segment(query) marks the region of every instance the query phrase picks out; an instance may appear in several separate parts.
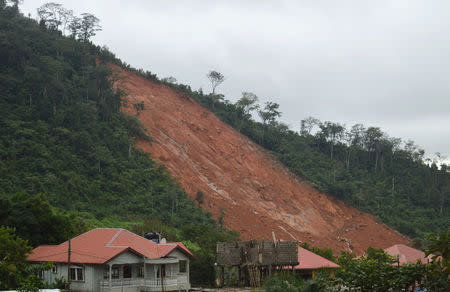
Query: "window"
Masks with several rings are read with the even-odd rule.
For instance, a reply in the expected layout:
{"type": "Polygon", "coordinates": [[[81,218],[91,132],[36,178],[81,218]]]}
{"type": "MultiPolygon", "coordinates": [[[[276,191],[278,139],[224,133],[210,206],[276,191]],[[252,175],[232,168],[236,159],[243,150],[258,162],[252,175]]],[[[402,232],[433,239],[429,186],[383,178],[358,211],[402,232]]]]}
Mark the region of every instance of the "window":
{"type": "Polygon", "coordinates": [[[38,273],[38,275],[39,279],[43,280],[44,278],[44,271],[43,270],[39,270],[38,273]]]}
{"type": "Polygon", "coordinates": [[[57,266],[55,263],[52,267],[52,273],[57,274],[57,266]]]}
{"type": "Polygon", "coordinates": [[[132,270],[131,265],[126,265],[124,266],[123,267],[123,278],[131,278],[132,276],[132,270]]]}
{"type": "Polygon", "coordinates": [[[112,279],[118,279],[119,277],[119,268],[115,267],[117,268],[112,268],[112,279]]]}
{"type": "Polygon", "coordinates": [[[186,273],[187,271],[187,261],[185,260],[180,260],[179,263],[179,272],[182,273],[186,273]]]}
{"type": "Polygon", "coordinates": [[[137,277],[139,278],[143,278],[144,276],[144,266],[138,266],[137,269],[137,277]]]}
{"type": "Polygon", "coordinates": [[[70,270],[70,277],[72,281],[84,281],[84,268],[82,267],[71,267],[70,270]]]}

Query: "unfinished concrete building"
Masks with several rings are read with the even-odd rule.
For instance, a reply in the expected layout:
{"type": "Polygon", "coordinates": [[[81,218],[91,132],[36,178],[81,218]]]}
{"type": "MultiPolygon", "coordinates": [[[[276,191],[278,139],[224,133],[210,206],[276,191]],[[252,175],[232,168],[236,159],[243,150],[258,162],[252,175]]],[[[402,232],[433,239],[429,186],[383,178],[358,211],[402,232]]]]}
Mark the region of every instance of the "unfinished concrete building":
{"type": "Polygon", "coordinates": [[[298,265],[298,242],[260,241],[250,241],[246,242],[217,242],[216,263],[218,267],[217,282],[218,286],[231,285],[246,286],[259,287],[264,279],[271,276],[276,271],[282,271],[289,272],[294,266],[298,265]]]}

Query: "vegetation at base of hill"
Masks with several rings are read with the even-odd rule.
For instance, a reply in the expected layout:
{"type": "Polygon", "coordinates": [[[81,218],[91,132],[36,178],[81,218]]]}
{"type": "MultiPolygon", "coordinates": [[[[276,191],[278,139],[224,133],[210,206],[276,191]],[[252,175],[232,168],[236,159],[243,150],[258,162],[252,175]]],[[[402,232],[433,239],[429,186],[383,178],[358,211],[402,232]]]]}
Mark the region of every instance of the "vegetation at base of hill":
{"type": "Polygon", "coordinates": [[[243,92],[241,98],[235,103],[226,100],[224,96],[215,92],[217,85],[212,82],[213,93],[205,94],[202,89],[195,91],[189,85],[177,84],[173,77],[160,79],[154,74],[141,69],[136,70],[109,53],[105,58],[152,81],[163,83],[186,96],[192,98],[213,112],[224,122],[274,154],[291,171],[322,192],[329,194],[363,211],[376,216],[384,223],[413,238],[424,239],[428,233],[435,232],[447,228],[450,224],[450,166],[443,163],[445,159],[438,152],[433,159],[425,158],[425,152],[411,140],[406,141],[390,136],[378,127],[356,124],[349,128],[341,124],[309,117],[302,120],[300,132],[295,132],[277,119],[281,116],[278,104],[270,101],[261,106],[256,95],[250,92],[243,92]],[[256,112],[262,121],[256,121],[252,116],[256,112]]]}
{"type": "MultiPolygon", "coordinates": [[[[238,233],[221,230],[209,213],[204,212],[185,192],[162,165],[156,163],[135,147],[136,139],[151,139],[137,118],[121,113],[122,91],[113,89],[112,81],[117,77],[101,61],[102,56],[109,56],[109,52],[91,43],[88,38],[100,27],[93,28],[88,34],[80,33],[79,28],[74,28],[75,33],[64,36],[60,27],[49,17],[39,23],[20,14],[18,7],[19,1],[12,1],[12,6],[0,0],[0,204],[0,225],[15,227],[19,235],[34,245],[60,243],[75,235],[97,226],[131,228],[140,225],[151,228],[143,223],[149,220],[157,220],[173,232],[171,239],[181,240],[198,249],[198,260],[193,266],[192,275],[197,283],[212,284],[210,274],[214,250],[213,243],[220,240],[238,240],[238,233]]],[[[92,22],[97,19],[87,15],[92,22]]]]}
{"type": "Polygon", "coordinates": [[[37,274],[38,270],[46,270],[51,268],[51,264],[31,265],[26,262],[26,256],[32,249],[32,247],[28,245],[28,242],[15,234],[15,229],[13,228],[0,226],[0,258],[2,259],[0,262],[0,289],[3,290],[17,289],[20,291],[37,291],[37,289],[45,287],[45,284],[39,278],[37,274]]]}
{"type": "Polygon", "coordinates": [[[429,289],[426,291],[449,291],[450,287],[448,280],[450,270],[448,265],[450,229],[439,234],[433,234],[429,238],[433,244],[427,252],[427,254],[435,254],[432,262],[425,265],[418,263],[410,263],[402,266],[398,266],[398,259],[390,256],[380,249],[368,248],[364,256],[355,259],[355,255],[344,252],[338,256],[338,264],[342,267],[337,269],[318,271],[318,275],[314,279],[306,281],[302,279],[300,275],[293,275],[289,272],[285,272],[279,273],[265,282],[265,291],[319,291],[372,291],[376,292],[393,291],[413,291],[413,288],[429,289]]]}
{"type": "Polygon", "coordinates": [[[0,197],[0,204],[2,207],[0,211],[0,221],[3,226],[15,226],[15,233],[22,238],[27,238],[29,242],[32,246],[37,246],[43,244],[58,244],[65,241],[70,237],[78,234],[86,230],[86,224],[82,221],[80,217],[55,211],[45,199],[42,194],[31,196],[25,193],[16,193],[9,197],[0,197]]]}

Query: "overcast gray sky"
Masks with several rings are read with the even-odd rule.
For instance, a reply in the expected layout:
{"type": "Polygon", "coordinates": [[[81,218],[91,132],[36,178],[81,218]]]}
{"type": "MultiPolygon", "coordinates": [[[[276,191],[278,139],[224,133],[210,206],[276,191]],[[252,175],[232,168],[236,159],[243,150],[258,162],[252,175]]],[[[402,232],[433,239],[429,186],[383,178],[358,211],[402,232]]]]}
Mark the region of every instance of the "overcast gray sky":
{"type": "MultiPolygon", "coordinates": [[[[356,123],[380,127],[391,136],[413,140],[425,149],[429,157],[438,151],[450,158],[450,1],[445,0],[337,1],[267,1],[257,0],[223,1],[83,0],[54,0],[77,14],[89,12],[100,18],[103,29],[94,39],[97,44],[105,45],[121,59],[135,67],[151,71],[161,77],[174,76],[179,82],[190,85],[194,89],[202,88],[209,93],[210,86],[205,75],[211,69],[226,75],[226,81],[217,89],[233,102],[240,97],[242,91],[251,91],[258,95],[262,104],[268,100],[279,103],[283,121],[298,131],[300,120],[308,116],[345,124],[349,127],[356,123]]],[[[36,18],[36,8],[49,1],[23,0],[22,11],[36,18]]]]}

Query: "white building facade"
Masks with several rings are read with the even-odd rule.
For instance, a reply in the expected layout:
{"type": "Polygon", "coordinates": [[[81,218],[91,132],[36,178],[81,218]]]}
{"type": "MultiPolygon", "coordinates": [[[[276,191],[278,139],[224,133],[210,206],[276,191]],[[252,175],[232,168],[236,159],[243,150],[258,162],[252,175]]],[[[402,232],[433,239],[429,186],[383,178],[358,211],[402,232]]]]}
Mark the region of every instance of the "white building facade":
{"type": "Polygon", "coordinates": [[[60,246],[44,246],[36,248],[27,259],[32,262],[53,262],[53,269],[42,272],[41,276],[44,281],[54,283],[61,279],[67,281],[70,277],[70,285],[71,291],[105,291],[130,292],[153,291],[177,291],[190,289],[189,274],[190,260],[194,258],[184,245],[177,243],[158,244],[122,229],[117,229],[117,233],[111,232],[97,232],[97,236],[88,236],[87,240],[73,239],[71,243],[71,253],[70,274],[68,270],[68,246],[60,246]],[[95,252],[85,246],[80,248],[80,244],[88,244],[98,238],[102,238],[100,245],[97,241],[95,244],[101,247],[104,241],[106,244],[95,252]],[[127,242],[131,239],[138,239],[127,246],[122,244],[114,245],[115,240],[127,242]],[[115,249],[122,249],[118,254],[115,249]],[[63,252],[67,247],[67,253],[63,252]],[[113,238],[108,239],[111,234],[113,238]]]}

